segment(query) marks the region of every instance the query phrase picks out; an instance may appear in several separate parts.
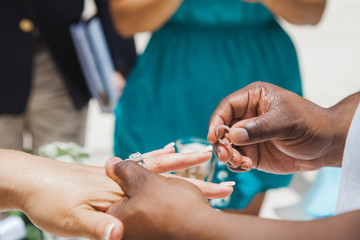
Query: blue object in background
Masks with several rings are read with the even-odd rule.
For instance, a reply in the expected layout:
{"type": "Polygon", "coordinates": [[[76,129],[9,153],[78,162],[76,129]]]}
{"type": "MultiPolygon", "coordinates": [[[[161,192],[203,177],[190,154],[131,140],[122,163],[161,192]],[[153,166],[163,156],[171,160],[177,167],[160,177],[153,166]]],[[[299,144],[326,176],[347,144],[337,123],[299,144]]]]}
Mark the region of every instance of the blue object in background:
{"type": "Polygon", "coordinates": [[[309,217],[314,218],[320,218],[332,216],[334,215],[336,208],[338,194],[340,185],[341,175],[341,168],[331,167],[327,167],[318,171],[318,173],[307,194],[306,195],[307,199],[307,203],[305,206],[305,212],[309,217]]]}
{"type": "Polygon", "coordinates": [[[306,192],[302,196],[301,200],[297,203],[293,205],[287,207],[283,207],[275,209],[275,211],[280,218],[286,220],[308,220],[333,216],[336,210],[338,194],[341,180],[341,175],[342,169],[334,167],[327,167],[319,170],[314,180],[311,184],[306,192]]]}
{"type": "Polygon", "coordinates": [[[114,78],[115,70],[109,51],[102,27],[101,23],[99,18],[93,18],[87,23],[82,21],[76,24],[71,25],[70,28],[71,35],[73,40],[76,52],[88,87],[92,97],[96,98],[103,112],[113,112],[116,106],[118,99],[116,91],[117,88],[114,82],[114,78]]]}

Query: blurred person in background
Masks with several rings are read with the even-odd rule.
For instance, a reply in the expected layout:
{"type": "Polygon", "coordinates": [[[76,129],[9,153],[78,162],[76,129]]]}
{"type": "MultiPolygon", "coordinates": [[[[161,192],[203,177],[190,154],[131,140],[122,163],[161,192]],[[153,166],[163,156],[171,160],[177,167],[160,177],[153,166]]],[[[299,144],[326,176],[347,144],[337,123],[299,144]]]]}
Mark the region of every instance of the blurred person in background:
{"type": "MultiPolygon", "coordinates": [[[[69,30],[70,25],[80,20],[84,6],[84,0],[59,1],[53,0],[13,0],[0,2],[0,27],[1,31],[0,54],[0,148],[23,149],[23,134],[25,130],[29,130],[32,136],[32,150],[35,154],[41,145],[54,141],[70,141],[83,145],[87,118],[88,102],[90,97],[86,83],[75,52],[69,30]]],[[[135,51],[134,44],[132,39],[125,40],[118,35],[113,27],[108,8],[108,0],[95,0],[109,46],[116,70],[124,76],[127,75],[135,59],[135,51]]]]}
{"type": "MultiPolygon", "coordinates": [[[[128,82],[115,112],[116,116],[114,148],[116,156],[125,157],[136,151],[145,152],[162,145],[166,141],[189,137],[206,138],[208,121],[213,110],[221,99],[235,90],[243,87],[254,81],[267,81],[302,95],[302,86],[296,51],[290,38],[278,23],[276,18],[281,17],[291,23],[303,25],[316,25],[320,20],[325,7],[326,0],[296,1],[278,0],[255,1],[227,0],[177,0],[173,1],[145,0],[134,1],[128,0],[111,0],[111,8],[116,27],[123,36],[130,37],[139,32],[152,30],[153,34],[143,54],[139,56],[134,68],[128,78],[128,82]]],[[[276,175],[255,170],[241,174],[236,174],[228,170],[225,164],[218,163],[216,167],[213,182],[233,181],[237,183],[231,198],[212,202],[213,206],[223,209],[239,210],[248,207],[245,212],[258,215],[265,191],[272,188],[286,187],[290,182],[293,175],[276,175]]],[[[250,166],[244,163],[243,170],[250,170],[250,166]]]]}

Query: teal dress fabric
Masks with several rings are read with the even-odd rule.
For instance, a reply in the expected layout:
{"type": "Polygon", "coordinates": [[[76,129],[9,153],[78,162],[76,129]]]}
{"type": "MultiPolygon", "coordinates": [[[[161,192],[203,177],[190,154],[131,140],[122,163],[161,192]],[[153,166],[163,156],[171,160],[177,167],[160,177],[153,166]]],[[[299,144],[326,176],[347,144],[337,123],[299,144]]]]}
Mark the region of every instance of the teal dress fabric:
{"type": "MultiPolygon", "coordinates": [[[[300,94],[302,90],[296,51],[290,38],[278,24],[271,13],[261,3],[248,3],[237,0],[184,0],[177,11],[165,25],[153,34],[143,54],[139,56],[135,65],[127,80],[127,84],[115,112],[116,117],[115,124],[114,145],[115,155],[124,158],[135,151],[146,152],[163,147],[170,142],[182,138],[193,137],[206,139],[209,119],[219,102],[229,94],[255,81],[269,82],[300,94]]],[[[233,180],[237,183],[231,198],[213,203],[218,207],[223,208],[243,209],[257,193],[272,188],[287,186],[291,179],[291,175],[274,175],[254,170],[248,173],[235,174],[231,172],[223,165],[217,164],[214,182],[233,180]]]]}

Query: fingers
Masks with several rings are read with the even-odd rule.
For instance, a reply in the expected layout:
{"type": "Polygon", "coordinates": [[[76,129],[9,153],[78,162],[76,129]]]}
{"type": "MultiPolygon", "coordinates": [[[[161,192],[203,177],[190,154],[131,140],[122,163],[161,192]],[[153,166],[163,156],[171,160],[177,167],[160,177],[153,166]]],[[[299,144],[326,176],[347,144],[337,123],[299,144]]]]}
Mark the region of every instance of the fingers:
{"type": "Polygon", "coordinates": [[[258,87],[258,83],[250,84],[250,85],[231,94],[222,100],[217,107],[211,117],[209,123],[209,127],[208,140],[210,143],[214,143],[218,141],[216,134],[216,130],[217,126],[221,125],[225,125],[229,126],[234,120],[242,117],[246,112],[250,101],[258,100],[262,89],[261,87],[258,87]]]}
{"type": "Polygon", "coordinates": [[[130,197],[134,195],[138,191],[140,191],[142,187],[144,187],[151,177],[155,179],[156,175],[145,169],[135,162],[130,160],[126,160],[118,162],[116,162],[117,158],[112,158],[107,161],[106,166],[106,174],[116,182],[117,182],[124,191],[126,195],[130,197]]]}
{"type": "Polygon", "coordinates": [[[245,112],[247,108],[248,100],[248,93],[245,88],[235,92],[231,94],[222,100],[217,107],[211,117],[209,123],[209,130],[207,139],[210,143],[214,143],[218,141],[216,134],[216,130],[217,126],[222,125],[230,125],[233,119],[240,118],[245,112]]]}
{"type": "Polygon", "coordinates": [[[174,149],[175,143],[173,142],[171,142],[162,149],[157,150],[143,154],[143,157],[146,158],[159,156],[173,153],[175,152],[175,147],[174,149]]]}
{"type": "Polygon", "coordinates": [[[219,143],[217,143],[217,154],[218,158],[221,162],[226,163],[230,161],[232,161],[233,156],[233,152],[234,150],[232,146],[226,145],[219,143]]]}
{"type": "Polygon", "coordinates": [[[239,164],[231,164],[227,163],[227,165],[228,169],[234,172],[245,172],[250,171],[253,167],[253,160],[246,156],[240,156],[240,159],[238,161],[241,163],[239,164]]]}
{"type": "Polygon", "coordinates": [[[287,139],[295,128],[296,124],[295,123],[294,115],[289,113],[285,109],[283,110],[279,107],[268,112],[261,116],[256,117],[240,121],[235,124],[231,127],[229,137],[233,144],[240,146],[243,145],[247,145],[272,140],[276,140],[287,139]]]}
{"type": "Polygon", "coordinates": [[[226,163],[228,167],[231,171],[238,172],[244,172],[249,171],[252,169],[254,160],[249,157],[245,155],[241,148],[230,146],[224,145],[220,143],[217,143],[218,147],[217,146],[218,152],[218,157],[221,162],[226,163]]]}
{"type": "Polygon", "coordinates": [[[69,223],[74,227],[74,226],[81,231],[79,234],[81,236],[85,236],[90,239],[95,239],[116,240],[121,239],[123,235],[124,231],[124,226],[120,220],[108,214],[101,212],[91,210],[87,209],[83,209],[77,213],[76,224],[69,223]]]}
{"type": "Polygon", "coordinates": [[[212,156],[212,147],[210,146],[202,149],[196,152],[186,153],[181,153],[162,155],[151,157],[145,159],[146,168],[151,171],[158,173],[170,172],[180,170],[203,163],[210,160],[212,156]]]}
{"type": "Polygon", "coordinates": [[[225,198],[230,195],[233,191],[233,188],[234,182],[226,182],[219,184],[212,183],[199,180],[195,179],[185,178],[178,176],[170,174],[161,174],[164,176],[170,178],[175,178],[185,180],[195,185],[200,188],[200,189],[207,198],[225,198]]]}
{"type": "MultiPolygon", "coordinates": [[[[212,143],[217,142],[216,129],[219,125],[223,125],[232,126],[229,134],[231,142],[237,145],[245,145],[262,142],[274,139],[285,139],[302,133],[296,129],[298,116],[294,99],[299,97],[298,95],[291,93],[273,85],[264,83],[254,83],[230,95],[221,101],[217,108],[214,112],[210,120],[209,126],[208,141],[212,143]],[[286,98],[288,101],[281,101],[286,98]]],[[[221,138],[224,137],[219,134],[221,138]]]]}
{"type": "Polygon", "coordinates": [[[246,144],[264,141],[274,138],[282,137],[287,134],[284,130],[291,131],[293,125],[292,121],[296,118],[290,108],[295,108],[298,106],[290,103],[296,102],[293,97],[300,97],[295,94],[289,92],[283,89],[267,83],[256,82],[230,95],[222,100],[214,112],[210,120],[209,127],[208,141],[212,143],[217,142],[216,131],[216,127],[222,124],[229,126],[242,119],[247,119],[238,123],[236,134],[235,128],[230,131],[232,138],[234,144],[246,144]],[[285,99],[288,101],[283,101],[285,99]]]}
{"type": "MultiPolygon", "coordinates": [[[[212,156],[212,147],[210,146],[206,147],[195,152],[187,153],[174,153],[173,146],[172,146],[167,149],[162,149],[151,152],[143,155],[145,164],[147,169],[153,172],[160,173],[175,171],[181,170],[190,167],[198,165],[210,160],[212,156]]],[[[122,159],[114,157],[107,160],[107,167],[109,167],[113,164],[115,164],[122,159]]]]}
{"type": "MultiPolygon", "coordinates": [[[[189,153],[172,153],[173,144],[168,149],[164,150],[157,150],[147,154],[147,156],[144,160],[147,169],[154,172],[159,173],[169,172],[174,171],[180,170],[197,165],[201,164],[210,160],[212,156],[212,147],[210,146],[204,148],[198,151],[189,153]],[[169,153],[163,153],[167,151],[169,153]]],[[[118,163],[123,161],[119,158],[113,157],[108,160],[106,164],[106,172],[108,176],[112,178],[122,187],[123,187],[120,179],[118,179],[119,175],[114,174],[114,166],[118,163]]],[[[126,189],[123,189],[127,194],[126,189]]]]}

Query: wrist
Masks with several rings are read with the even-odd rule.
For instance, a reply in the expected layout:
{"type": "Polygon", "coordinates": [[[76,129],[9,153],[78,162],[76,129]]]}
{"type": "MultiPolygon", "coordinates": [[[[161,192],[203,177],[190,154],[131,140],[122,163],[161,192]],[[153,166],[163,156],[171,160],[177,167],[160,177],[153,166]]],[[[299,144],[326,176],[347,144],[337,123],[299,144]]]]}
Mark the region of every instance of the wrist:
{"type": "Polygon", "coordinates": [[[30,159],[28,159],[30,155],[17,151],[0,149],[0,180],[1,204],[0,208],[6,210],[18,210],[23,211],[26,201],[29,197],[32,190],[32,185],[27,176],[34,175],[34,171],[29,170],[36,168],[35,164],[31,164],[30,159]]]}
{"type": "Polygon", "coordinates": [[[18,160],[14,157],[17,152],[10,150],[0,149],[0,187],[1,203],[0,210],[20,210],[20,198],[19,193],[22,191],[18,189],[18,182],[22,180],[16,178],[20,177],[16,171],[18,160]]]}
{"type": "Polygon", "coordinates": [[[325,158],[325,166],[328,167],[341,167],[343,152],[344,150],[347,133],[347,131],[341,123],[341,121],[338,117],[338,109],[334,108],[331,108],[327,109],[328,113],[329,113],[328,124],[327,128],[331,131],[332,139],[331,143],[329,146],[328,151],[325,158]]]}
{"type": "Polygon", "coordinates": [[[328,127],[333,129],[333,139],[328,156],[327,157],[327,161],[326,166],[334,166],[341,167],[344,150],[348,132],[354,115],[360,100],[360,94],[358,93],[350,96],[340,102],[334,106],[327,109],[329,114],[329,118],[328,127]]]}
{"type": "Polygon", "coordinates": [[[194,212],[193,217],[187,218],[187,220],[192,219],[188,224],[189,231],[187,231],[187,236],[182,236],[178,239],[195,239],[199,240],[224,239],[231,239],[226,235],[230,232],[233,232],[233,229],[227,229],[230,225],[226,223],[228,223],[226,213],[213,208],[209,206],[202,209],[198,208],[194,212]]]}

